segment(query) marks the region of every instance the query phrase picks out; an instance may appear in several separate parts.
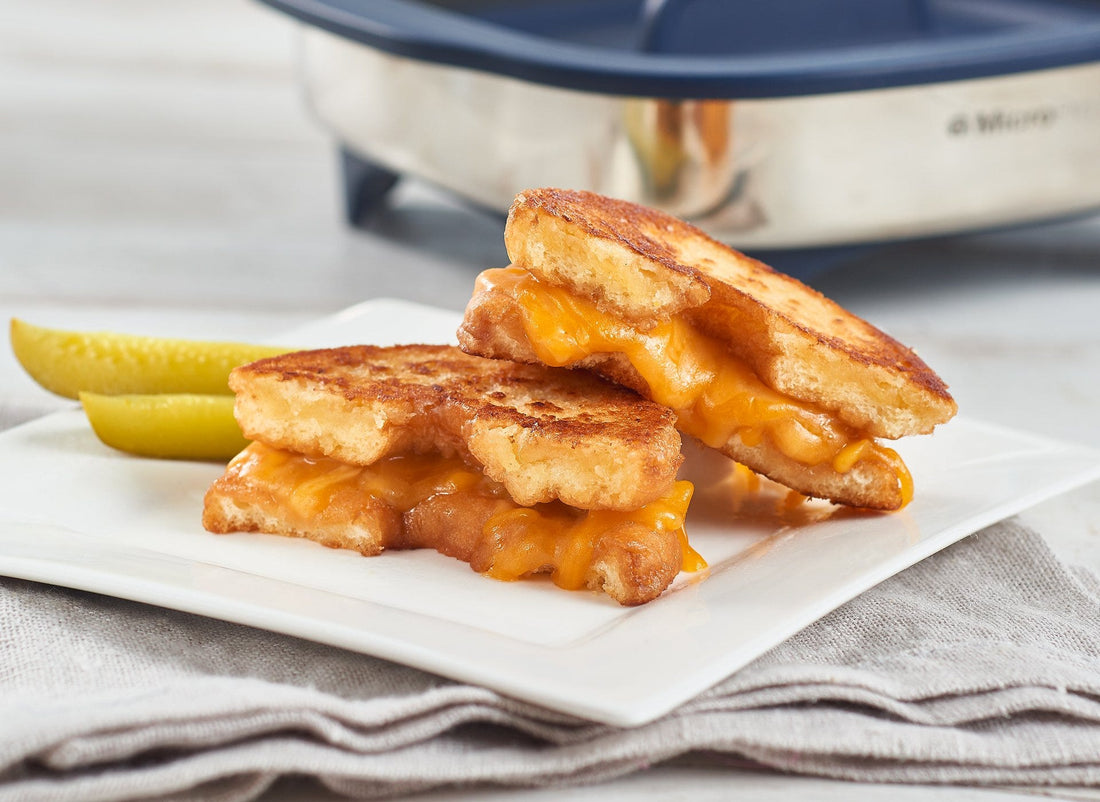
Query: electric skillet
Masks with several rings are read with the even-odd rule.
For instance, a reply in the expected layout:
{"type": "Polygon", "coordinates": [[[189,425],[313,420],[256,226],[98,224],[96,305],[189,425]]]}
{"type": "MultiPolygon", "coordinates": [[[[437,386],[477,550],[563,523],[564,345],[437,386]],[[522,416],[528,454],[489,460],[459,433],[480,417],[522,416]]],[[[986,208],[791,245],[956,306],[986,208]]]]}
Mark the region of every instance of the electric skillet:
{"type": "Polygon", "coordinates": [[[845,245],[936,235],[1058,218],[1100,208],[1100,3],[1084,0],[329,0],[263,0],[303,22],[301,74],[308,105],[338,141],[343,154],[349,218],[358,219],[403,175],[416,175],[488,208],[505,211],[517,190],[545,185],[588,189],[669,210],[740,248],[779,249],[845,245]]]}

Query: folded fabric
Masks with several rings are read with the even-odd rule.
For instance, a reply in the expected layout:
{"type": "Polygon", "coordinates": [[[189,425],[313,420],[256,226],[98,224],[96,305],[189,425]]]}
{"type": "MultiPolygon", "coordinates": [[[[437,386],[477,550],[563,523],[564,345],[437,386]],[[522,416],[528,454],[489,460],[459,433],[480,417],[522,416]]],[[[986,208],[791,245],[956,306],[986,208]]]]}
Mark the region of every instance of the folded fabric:
{"type": "Polygon", "coordinates": [[[621,729],[585,722],[382,660],[227,623],[89,594],[5,578],[0,588],[0,800],[252,799],[282,775],[308,775],[340,793],[363,797],[394,795],[442,785],[486,783],[531,786],[600,781],[688,753],[717,765],[736,760],[792,772],[863,781],[1051,786],[1100,786],[1100,598],[1096,576],[1059,564],[1038,535],[1009,520],[976,534],[870,590],[671,714],[644,727],[621,729]]]}

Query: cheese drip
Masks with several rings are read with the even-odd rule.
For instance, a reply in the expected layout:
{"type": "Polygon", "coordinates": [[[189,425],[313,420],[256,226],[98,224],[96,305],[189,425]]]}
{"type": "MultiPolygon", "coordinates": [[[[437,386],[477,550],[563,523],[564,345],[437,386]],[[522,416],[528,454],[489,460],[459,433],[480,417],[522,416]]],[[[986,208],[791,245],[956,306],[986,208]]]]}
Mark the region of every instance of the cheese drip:
{"type": "Polygon", "coordinates": [[[571,366],[594,354],[622,353],[646,383],[653,400],[676,411],[679,428],[713,448],[722,448],[735,436],[751,448],[766,438],[784,455],[806,466],[828,464],[839,473],[848,473],[860,460],[875,459],[887,465],[897,478],[903,506],[912,499],[912,479],[898,453],[845,426],[828,413],[791,398],[765,385],[745,363],[730,353],[723,343],[676,317],[643,332],[598,310],[589,300],[572,296],[566,289],[542,283],[524,269],[513,267],[484,271],[478,278],[478,289],[498,289],[514,298],[522,311],[522,322],[529,342],[539,360],[551,366],[571,366]]]}
{"type": "Polygon", "coordinates": [[[585,587],[602,538],[625,535],[631,525],[675,536],[680,548],[681,570],[692,572],[706,567],[706,562],[688,543],[683,523],[694,487],[688,481],[677,481],[666,495],[635,511],[581,510],[556,502],[523,507],[513,502],[502,486],[457,459],[432,454],[389,457],[368,466],[354,466],[327,458],[309,458],[254,442],[231,462],[226,473],[261,490],[259,494],[284,523],[308,536],[323,522],[336,526],[358,521],[362,510],[380,502],[405,519],[383,535],[385,548],[432,548],[471,563],[475,570],[497,579],[516,580],[533,573],[549,570],[553,581],[562,588],[577,589],[585,587]],[[481,537],[454,533],[420,533],[407,524],[418,505],[442,495],[454,496],[454,509],[489,503],[491,511],[478,522],[481,537]]]}
{"type": "Polygon", "coordinates": [[[706,562],[688,543],[684,527],[684,518],[693,490],[691,482],[677,481],[666,496],[633,512],[601,510],[579,511],[559,503],[541,504],[531,507],[516,506],[493,515],[483,527],[483,534],[498,550],[484,573],[497,579],[512,580],[537,572],[546,566],[552,566],[551,577],[558,586],[569,589],[585,588],[590,568],[598,557],[597,550],[602,538],[630,525],[661,532],[672,532],[677,536],[681,552],[681,571],[695,572],[706,567],[706,562]]]}

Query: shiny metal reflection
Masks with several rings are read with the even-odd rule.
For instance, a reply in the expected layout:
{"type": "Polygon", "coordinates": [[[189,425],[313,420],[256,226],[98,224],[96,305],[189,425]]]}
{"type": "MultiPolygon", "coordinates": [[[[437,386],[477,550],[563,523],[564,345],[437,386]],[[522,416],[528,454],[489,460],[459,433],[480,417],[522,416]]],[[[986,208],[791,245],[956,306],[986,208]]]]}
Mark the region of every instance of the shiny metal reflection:
{"type": "Polygon", "coordinates": [[[349,149],[392,170],[422,177],[494,209],[506,210],[517,190],[537,186],[584,188],[665,209],[698,223],[716,236],[741,247],[772,248],[840,244],[929,235],[1042,219],[1100,207],[1100,64],[949,83],[789,98],[730,100],[679,100],[599,95],[533,84],[502,76],[416,61],[387,54],[308,26],[302,41],[302,74],[307,100],[319,120],[349,149]]]}

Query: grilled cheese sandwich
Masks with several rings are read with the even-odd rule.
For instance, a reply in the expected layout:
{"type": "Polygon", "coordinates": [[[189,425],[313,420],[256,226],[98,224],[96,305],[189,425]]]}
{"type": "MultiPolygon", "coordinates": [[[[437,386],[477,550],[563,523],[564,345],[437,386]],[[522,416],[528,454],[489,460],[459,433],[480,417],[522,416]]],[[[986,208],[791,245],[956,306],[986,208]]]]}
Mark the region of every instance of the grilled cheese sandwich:
{"type": "Polygon", "coordinates": [[[358,347],[289,354],[240,368],[231,376],[242,430],[257,440],[236,457],[206,495],[203,522],[213,532],[256,531],[302,537],[373,556],[387,549],[431,548],[470,563],[476,571],[510,581],[535,573],[549,573],[555,584],[568,589],[601,588],[622,605],[638,605],[658,596],[681,570],[699,570],[706,564],[687,542],[684,524],[692,483],[674,480],[680,462],[679,439],[667,410],[588,374],[480,359],[446,346],[358,347]],[[583,504],[571,470],[583,467],[583,504]],[[524,457],[539,454],[545,465],[528,465],[524,457]]]}
{"type": "Polygon", "coordinates": [[[888,510],[902,508],[912,498],[912,479],[900,457],[875,439],[927,431],[953,414],[956,407],[941,380],[911,351],[802,284],[709,239],[697,229],[661,213],[586,193],[536,189],[516,197],[505,234],[513,266],[481,274],[458,336],[466,351],[490,357],[586,368],[625,385],[675,411],[680,429],[752,468],[800,492],[856,506],[888,510]]]}

